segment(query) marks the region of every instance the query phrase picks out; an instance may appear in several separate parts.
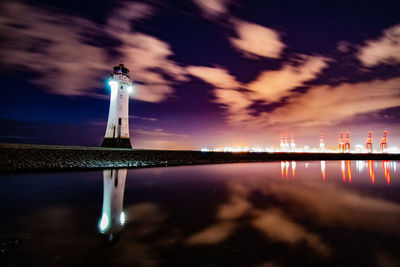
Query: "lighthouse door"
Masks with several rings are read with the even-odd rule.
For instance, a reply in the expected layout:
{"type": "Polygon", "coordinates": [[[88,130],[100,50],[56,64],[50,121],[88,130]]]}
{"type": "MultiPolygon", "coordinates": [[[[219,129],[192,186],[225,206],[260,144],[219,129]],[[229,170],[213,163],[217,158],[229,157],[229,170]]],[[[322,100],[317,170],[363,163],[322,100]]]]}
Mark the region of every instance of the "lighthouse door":
{"type": "Polygon", "coordinates": [[[118,118],[117,134],[117,137],[120,138],[121,138],[121,127],[122,119],[120,118],[118,118]]]}

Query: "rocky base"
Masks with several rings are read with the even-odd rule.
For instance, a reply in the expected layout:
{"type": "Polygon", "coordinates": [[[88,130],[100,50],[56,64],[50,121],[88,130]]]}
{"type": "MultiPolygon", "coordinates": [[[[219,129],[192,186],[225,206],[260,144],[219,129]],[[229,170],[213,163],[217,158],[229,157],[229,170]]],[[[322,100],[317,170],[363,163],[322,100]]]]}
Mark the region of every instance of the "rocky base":
{"type": "Polygon", "coordinates": [[[118,148],[132,148],[131,143],[129,138],[104,138],[101,147],[118,148]]]}

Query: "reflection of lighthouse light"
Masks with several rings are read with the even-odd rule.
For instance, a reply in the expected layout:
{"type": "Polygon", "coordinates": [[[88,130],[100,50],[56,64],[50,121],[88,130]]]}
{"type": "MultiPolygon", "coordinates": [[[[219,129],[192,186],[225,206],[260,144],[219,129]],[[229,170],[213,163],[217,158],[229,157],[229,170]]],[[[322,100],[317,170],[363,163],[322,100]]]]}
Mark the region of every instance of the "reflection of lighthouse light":
{"type": "Polygon", "coordinates": [[[109,219],[107,214],[105,213],[103,213],[99,226],[101,232],[104,232],[108,226],[109,222],[109,219]]]}
{"type": "Polygon", "coordinates": [[[114,81],[109,81],[108,85],[109,84],[111,88],[111,99],[114,99],[117,95],[118,82],[114,81]]]}
{"type": "Polygon", "coordinates": [[[120,224],[123,225],[124,225],[126,220],[126,216],[124,212],[122,211],[120,215],[120,224]]]}

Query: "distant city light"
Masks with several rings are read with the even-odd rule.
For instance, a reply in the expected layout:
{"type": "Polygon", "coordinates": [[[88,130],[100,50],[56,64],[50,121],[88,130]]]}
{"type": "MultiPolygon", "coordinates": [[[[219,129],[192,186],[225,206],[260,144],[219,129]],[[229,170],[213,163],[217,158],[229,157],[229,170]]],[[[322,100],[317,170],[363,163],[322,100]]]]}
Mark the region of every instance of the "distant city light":
{"type": "Polygon", "coordinates": [[[326,148],[324,140],[324,132],[320,132],[320,140],[319,147],[310,147],[306,145],[302,148],[297,148],[296,145],[294,135],[293,133],[289,135],[290,141],[290,146],[288,142],[288,134],[280,134],[280,144],[278,148],[275,148],[274,146],[263,148],[259,146],[254,147],[244,146],[238,147],[224,146],[226,147],[219,146],[215,148],[211,148],[205,147],[201,148],[201,152],[234,152],[232,153],[249,152],[258,153],[265,152],[272,153],[276,152],[297,153],[383,153],[398,154],[400,151],[397,147],[387,147],[387,132],[385,130],[379,150],[373,150],[371,139],[372,132],[369,131],[366,145],[356,144],[353,150],[351,150],[350,141],[350,132],[340,132],[339,137],[339,145],[337,149],[330,149],[326,148]]]}
{"type": "Polygon", "coordinates": [[[128,93],[132,93],[133,91],[133,87],[131,86],[127,86],[127,91],[128,93]]]}
{"type": "Polygon", "coordinates": [[[353,150],[344,151],[337,149],[336,150],[323,148],[321,151],[321,147],[313,147],[305,146],[302,148],[293,148],[293,150],[288,151],[287,147],[283,145],[282,149],[278,148],[270,147],[265,148],[259,147],[250,147],[246,146],[242,147],[232,147],[228,146],[222,147],[222,146],[211,148],[204,147],[199,150],[202,152],[222,152],[241,153],[245,152],[256,153],[260,153],[264,152],[275,153],[283,152],[290,153],[384,153],[395,154],[400,153],[399,149],[396,147],[391,147],[384,151],[376,150],[369,152],[367,148],[359,144],[355,145],[353,150]]]}

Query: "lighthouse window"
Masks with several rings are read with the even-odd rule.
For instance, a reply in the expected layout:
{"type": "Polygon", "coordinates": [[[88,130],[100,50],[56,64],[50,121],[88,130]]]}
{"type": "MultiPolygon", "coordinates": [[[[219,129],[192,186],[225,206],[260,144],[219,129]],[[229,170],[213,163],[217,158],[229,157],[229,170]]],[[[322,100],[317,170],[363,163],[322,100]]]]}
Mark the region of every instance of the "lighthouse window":
{"type": "Polygon", "coordinates": [[[118,125],[121,125],[121,118],[118,118],[118,125]]]}
{"type": "Polygon", "coordinates": [[[123,86],[120,86],[120,89],[123,89],[123,86]]]}

